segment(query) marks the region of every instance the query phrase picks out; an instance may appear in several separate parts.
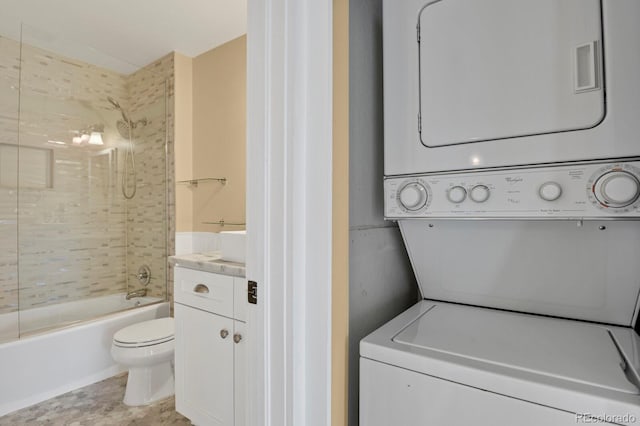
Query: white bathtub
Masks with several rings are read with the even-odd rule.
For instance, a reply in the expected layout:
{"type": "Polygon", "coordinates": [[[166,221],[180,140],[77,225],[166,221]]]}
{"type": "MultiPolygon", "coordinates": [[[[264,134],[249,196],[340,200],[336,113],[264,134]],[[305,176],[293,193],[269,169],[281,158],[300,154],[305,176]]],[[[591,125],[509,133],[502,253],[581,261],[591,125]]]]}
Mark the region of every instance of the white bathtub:
{"type": "MultiPolygon", "coordinates": [[[[20,313],[20,322],[23,338],[0,345],[0,416],[61,394],[115,375],[126,370],[111,360],[110,350],[113,334],[123,327],[137,322],[169,316],[169,302],[153,303],[161,299],[147,298],[135,298],[128,301],[120,294],[26,310],[20,313]],[[64,322],[66,327],[24,336],[24,331],[42,330],[64,322]],[[119,313],[107,314],[115,310],[132,308],[119,313]],[[141,302],[141,306],[135,308],[136,302],[141,302]]],[[[0,314],[0,324],[12,323],[13,319],[0,314]]]]}

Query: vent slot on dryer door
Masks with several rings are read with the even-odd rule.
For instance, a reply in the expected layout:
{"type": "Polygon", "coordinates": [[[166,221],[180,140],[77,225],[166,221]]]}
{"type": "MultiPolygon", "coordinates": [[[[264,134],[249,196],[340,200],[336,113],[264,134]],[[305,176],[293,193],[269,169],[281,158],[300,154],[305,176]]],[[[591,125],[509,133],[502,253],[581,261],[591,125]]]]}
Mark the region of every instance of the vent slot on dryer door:
{"type": "Polygon", "coordinates": [[[419,13],[419,39],[420,116],[421,142],[428,147],[435,147],[585,129],[599,125],[605,114],[601,9],[599,0],[487,0],[480,2],[461,0],[439,0],[428,3],[419,13]]]}

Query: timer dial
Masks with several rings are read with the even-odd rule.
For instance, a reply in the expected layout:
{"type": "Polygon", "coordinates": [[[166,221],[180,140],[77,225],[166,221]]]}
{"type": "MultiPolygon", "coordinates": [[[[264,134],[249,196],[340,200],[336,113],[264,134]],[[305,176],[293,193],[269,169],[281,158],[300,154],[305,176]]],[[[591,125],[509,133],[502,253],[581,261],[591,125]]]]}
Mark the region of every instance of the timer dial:
{"type": "Polygon", "coordinates": [[[640,197],[640,182],[634,174],[626,171],[611,171],[600,176],[595,182],[593,189],[594,194],[597,200],[602,204],[608,207],[617,208],[622,208],[632,204],[640,197]]]}
{"type": "Polygon", "coordinates": [[[410,211],[416,211],[424,207],[428,199],[427,189],[419,182],[412,182],[407,184],[400,189],[398,199],[401,205],[406,209],[410,211]]]}

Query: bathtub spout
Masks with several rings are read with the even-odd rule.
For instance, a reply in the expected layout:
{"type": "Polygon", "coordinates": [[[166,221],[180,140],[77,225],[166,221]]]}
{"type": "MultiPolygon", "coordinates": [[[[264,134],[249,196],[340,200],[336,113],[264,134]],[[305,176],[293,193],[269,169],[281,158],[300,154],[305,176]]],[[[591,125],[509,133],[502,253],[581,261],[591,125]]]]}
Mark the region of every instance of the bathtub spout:
{"type": "Polygon", "coordinates": [[[127,293],[125,297],[126,300],[130,300],[131,298],[138,297],[145,297],[147,293],[147,288],[142,288],[140,289],[134,290],[127,293]]]}

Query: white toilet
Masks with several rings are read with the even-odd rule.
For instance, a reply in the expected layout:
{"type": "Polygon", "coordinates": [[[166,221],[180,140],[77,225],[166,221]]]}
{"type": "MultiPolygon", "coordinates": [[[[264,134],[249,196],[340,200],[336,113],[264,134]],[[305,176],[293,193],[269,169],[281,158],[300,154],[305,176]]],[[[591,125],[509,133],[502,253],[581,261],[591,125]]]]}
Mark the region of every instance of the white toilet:
{"type": "Polygon", "coordinates": [[[146,405],[170,396],[174,395],[174,373],[173,369],[174,351],[174,318],[161,318],[135,324],[124,328],[115,333],[112,344],[111,353],[115,361],[130,368],[124,399],[125,404],[131,406],[146,405]]]}

